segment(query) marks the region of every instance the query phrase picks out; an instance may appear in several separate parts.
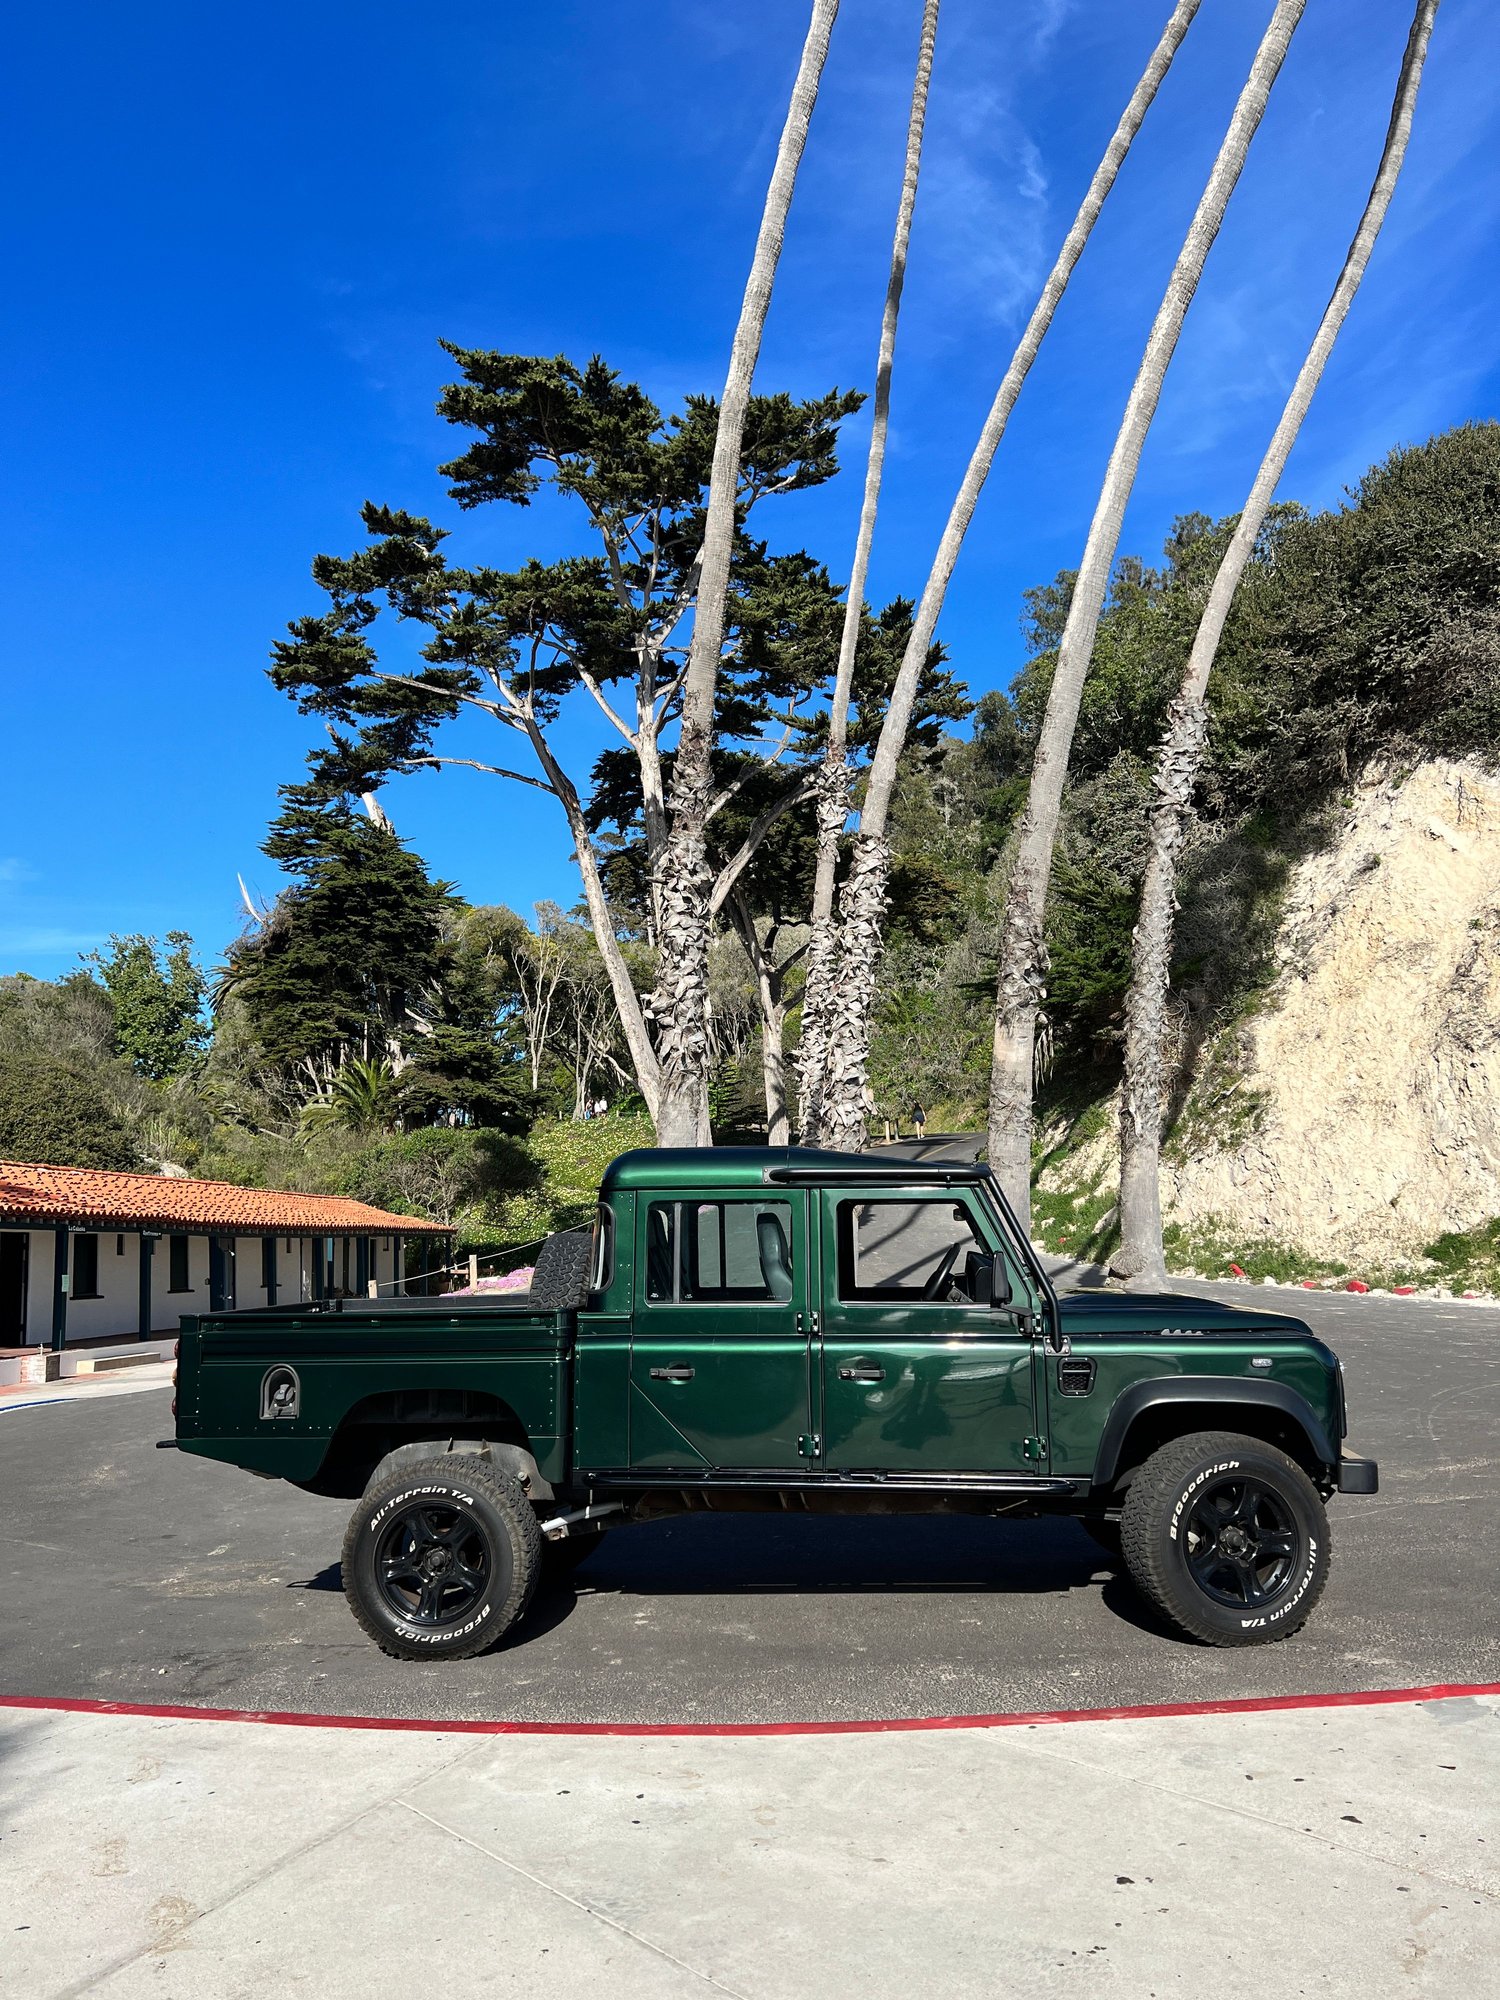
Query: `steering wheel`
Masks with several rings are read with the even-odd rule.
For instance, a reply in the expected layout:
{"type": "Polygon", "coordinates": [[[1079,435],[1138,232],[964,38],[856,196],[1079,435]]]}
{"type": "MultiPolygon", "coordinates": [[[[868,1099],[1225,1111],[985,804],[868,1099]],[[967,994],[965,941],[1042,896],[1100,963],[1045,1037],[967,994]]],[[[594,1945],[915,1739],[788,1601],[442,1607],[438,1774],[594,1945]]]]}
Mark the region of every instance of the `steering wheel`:
{"type": "Polygon", "coordinates": [[[961,1245],[956,1240],[944,1254],[923,1289],[922,1298],[924,1302],[935,1302],[939,1299],[956,1263],[961,1245]]]}

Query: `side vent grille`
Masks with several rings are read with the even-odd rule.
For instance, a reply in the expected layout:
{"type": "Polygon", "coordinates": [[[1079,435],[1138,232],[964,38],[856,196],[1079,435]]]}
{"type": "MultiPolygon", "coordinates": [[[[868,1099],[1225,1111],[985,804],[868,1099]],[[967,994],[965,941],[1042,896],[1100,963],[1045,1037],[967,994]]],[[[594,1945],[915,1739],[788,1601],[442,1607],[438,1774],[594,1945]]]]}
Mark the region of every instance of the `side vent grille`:
{"type": "Polygon", "coordinates": [[[1093,1358],[1070,1357],[1061,1359],[1058,1364],[1058,1386],[1061,1395],[1078,1397],[1088,1395],[1095,1388],[1096,1364],[1093,1358]]]}

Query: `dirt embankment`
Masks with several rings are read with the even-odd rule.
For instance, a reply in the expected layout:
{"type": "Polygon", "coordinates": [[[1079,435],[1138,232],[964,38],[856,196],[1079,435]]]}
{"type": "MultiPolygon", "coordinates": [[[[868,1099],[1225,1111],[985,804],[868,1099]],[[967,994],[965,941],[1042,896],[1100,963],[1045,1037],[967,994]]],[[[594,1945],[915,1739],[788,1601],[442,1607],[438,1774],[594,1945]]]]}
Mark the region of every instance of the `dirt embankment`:
{"type": "Polygon", "coordinates": [[[1276,946],[1278,974],[1267,1005],[1241,1028],[1236,1064],[1255,1117],[1222,1142],[1196,1130],[1191,1160],[1168,1168],[1163,1193],[1169,1219],[1192,1224],[1215,1216],[1234,1229],[1347,1259],[1386,1259],[1412,1253],[1444,1231],[1468,1230],[1500,1213],[1500,779],[1472,764],[1434,761],[1403,777],[1371,777],[1357,789],[1336,842],[1300,865],[1291,882],[1276,946]]]}

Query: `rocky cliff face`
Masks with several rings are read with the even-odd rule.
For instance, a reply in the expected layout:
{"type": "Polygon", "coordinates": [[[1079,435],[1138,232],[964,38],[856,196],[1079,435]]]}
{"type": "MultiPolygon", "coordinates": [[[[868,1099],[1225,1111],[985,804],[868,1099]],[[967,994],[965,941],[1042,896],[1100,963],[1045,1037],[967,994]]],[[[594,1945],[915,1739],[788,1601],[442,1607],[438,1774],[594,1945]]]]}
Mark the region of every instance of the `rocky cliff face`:
{"type": "Polygon", "coordinates": [[[1348,1260],[1381,1260],[1410,1254],[1445,1231],[1468,1229],[1500,1214],[1500,778],[1471,763],[1432,761],[1407,774],[1372,774],[1359,786],[1335,842],[1299,866],[1291,882],[1276,946],[1277,977],[1263,1009],[1240,1029],[1235,1065],[1254,1115],[1221,1141],[1195,1127],[1191,1159],[1168,1168],[1163,1193],[1168,1219],[1191,1224],[1218,1217],[1228,1228],[1348,1260]]]}

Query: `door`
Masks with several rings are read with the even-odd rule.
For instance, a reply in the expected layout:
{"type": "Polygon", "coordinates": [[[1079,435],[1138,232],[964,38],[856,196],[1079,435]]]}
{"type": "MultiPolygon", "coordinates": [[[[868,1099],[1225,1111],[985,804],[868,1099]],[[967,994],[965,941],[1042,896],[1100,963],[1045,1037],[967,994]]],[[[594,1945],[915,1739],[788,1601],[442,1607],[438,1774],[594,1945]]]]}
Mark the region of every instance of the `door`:
{"type": "Polygon", "coordinates": [[[22,1345],[25,1341],[29,1237],[24,1232],[0,1232],[0,1346],[22,1345]]]}
{"type": "Polygon", "coordinates": [[[1027,1456],[1034,1433],[1033,1338],[1018,1325],[1019,1315],[1036,1310],[1024,1275],[1008,1256],[992,1218],[966,1190],[915,1189],[876,1194],[822,1193],[822,1366],[824,1463],[828,1470],[897,1470],[912,1473],[1024,1473],[1042,1469],[1027,1456]],[[992,1289],[1005,1304],[987,1302],[992,1289]]]}
{"type": "Polygon", "coordinates": [[[631,1347],[630,1465],[694,1471],[798,1469],[808,1431],[811,1383],[807,1309],[806,1196],[799,1191],[717,1193],[707,1200],[637,1197],[637,1292],[631,1347]]]}

